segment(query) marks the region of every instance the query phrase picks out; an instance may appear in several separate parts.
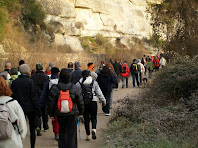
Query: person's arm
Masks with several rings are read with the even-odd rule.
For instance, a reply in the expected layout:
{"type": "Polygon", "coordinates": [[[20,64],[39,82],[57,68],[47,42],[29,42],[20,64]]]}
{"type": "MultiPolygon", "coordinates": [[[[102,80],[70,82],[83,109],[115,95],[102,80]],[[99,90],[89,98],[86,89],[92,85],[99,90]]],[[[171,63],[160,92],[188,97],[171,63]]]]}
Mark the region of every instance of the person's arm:
{"type": "Polygon", "coordinates": [[[18,117],[17,124],[19,129],[18,129],[20,133],[22,139],[25,139],[27,132],[27,126],[25,116],[23,111],[21,107],[18,103],[18,101],[16,107],[17,105],[17,113],[16,113],[18,117]]]}
{"type": "Polygon", "coordinates": [[[40,97],[40,102],[41,108],[44,104],[44,103],[47,99],[47,98],[49,91],[49,81],[47,81],[44,86],[43,90],[40,97]]]}
{"type": "Polygon", "coordinates": [[[82,115],[84,111],[84,103],[82,94],[82,90],[81,87],[77,87],[75,84],[73,87],[73,89],[76,89],[76,93],[75,97],[77,106],[79,111],[79,115],[82,115]]]}
{"type": "Polygon", "coordinates": [[[50,117],[54,117],[56,112],[56,107],[58,100],[58,98],[60,94],[58,89],[56,85],[53,85],[50,90],[49,93],[48,108],[48,113],[50,117]]]}

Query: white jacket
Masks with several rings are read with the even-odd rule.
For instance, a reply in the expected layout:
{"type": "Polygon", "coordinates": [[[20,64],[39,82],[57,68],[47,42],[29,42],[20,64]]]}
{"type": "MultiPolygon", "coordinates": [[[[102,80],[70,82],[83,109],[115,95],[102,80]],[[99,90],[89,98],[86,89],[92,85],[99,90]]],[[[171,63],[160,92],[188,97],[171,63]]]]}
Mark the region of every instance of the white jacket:
{"type": "MultiPolygon", "coordinates": [[[[10,117],[11,122],[14,123],[16,120],[17,122],[18,128],[19,128],[20,134],[19,133],[17,129],[16,127],[15,129],[17,130],[13,130],[12,135],[10,139],[2,140],[0,140],[0,148],[23,148],[22,138],[23,139],[25,139],[27,132],[27,127],[25,117],[22,109],[18,102],[15,100],[8,103],[7,104],[8,110],[10,117]]],[[[11,97],[5,96],[0,96],[0,104],[3,104],[12,99],[11,97]]]]}
{"type": "MultiPolygon", "coordinates": [[[[97,81],[94,80],[92,92],[93,92],[93,100],[91,101],[97,101],[97,97],[98,97],[100,101],[105,103],[106,105],[106,100],[97,82],[97,81]]],[[[93,79],[90,75],[89,77],[87,77],[85,81],[84,80],[83,84],[87,85],[85,84],[91,84],[93,79]]],[[[83,79],[82,77],[76,85],[79,89],[82,89],[80,84],[80,82],[81,84],[83,79]]]]}
{"type": "Polygon", "coordinates": [[[145,68],[143,64],[140,62],[138,63],[136,64],[138,64],[140,68],[140,72],[143,73],[145,72],[145,68]]]}
{"type": "Polygon", "coordinates": [[[160,65],[165,66],[166,64],[166,59],[163,57],[161,57],[160,61],[160,65]]]}

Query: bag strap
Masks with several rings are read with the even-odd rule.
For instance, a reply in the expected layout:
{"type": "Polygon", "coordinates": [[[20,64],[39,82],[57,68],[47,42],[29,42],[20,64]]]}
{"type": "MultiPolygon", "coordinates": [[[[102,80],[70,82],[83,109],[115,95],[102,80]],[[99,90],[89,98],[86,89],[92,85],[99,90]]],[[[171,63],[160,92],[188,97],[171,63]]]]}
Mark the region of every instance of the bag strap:
{"type": "Polygon", "coordinates": [[[9,103],[10,102],[14,101],[14,99],[12,99],[8,101],[3,104],[2,102],[0,105],[4,105],[9,103]]]}
{"type": "Polygon", "coordinates": [[[73,86],[73,84],[70,85],[69,88],[65,89],[61,89],[58,84],[56,85],[59,90],[59,91],[64,90],[70,90],[73,86]]]}

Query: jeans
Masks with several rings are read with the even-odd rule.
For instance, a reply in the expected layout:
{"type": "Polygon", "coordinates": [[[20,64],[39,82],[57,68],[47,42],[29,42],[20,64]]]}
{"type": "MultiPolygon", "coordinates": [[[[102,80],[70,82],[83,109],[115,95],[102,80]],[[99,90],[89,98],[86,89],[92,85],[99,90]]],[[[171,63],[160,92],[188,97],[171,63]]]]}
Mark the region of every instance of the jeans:
{"type": "Polygon", "coordinates": [[[135,86],[135,79],[136,81],[138,86],[139,88],[139,86],[138,73],[132,73],[133,85],[134,88],[135,86]]]}
{"type": "Polygon", "coordinates": [[[27,117],[29,121],[29,126],[30,134],[30,138],[31,148],[34,148],[35,146],[36,136],[35,129],[36,131],[37,121],[37,117],[34,112],[27,112],[29,113],[25,113],[25,114],[27,117]]]}
{"type": "Polygon", "coordinates": [[[122,87],[124,87],[124,85],[125,87],[124,82],[126,78],[126,86],[128,88],[128,77],[121,77],[122,81],[122,87]]]}
{"type": "Polygon", "coordinates": [[[96,129],[97,121],[97,102],[95,101],[90,102],[89,104],[85,104],[85,109],[83,115],[85,121],[84,122],[86,133],[88,135],[90,135],[90,122],[91,120],[92,128],[92,129],[96,129]]]}
{"type": "Polygon", "coordinates": [[[70,116],[59,116],[57,117],[59,125],[59,136],[58,147],[61,148],[77,148],[77,118],[74,114],[72,117],[72,115],[70,116]]]}
{"type": "Polygon", "coordinates": [[[142,73],[140,71],[139,76],[139,84],[142,85],[142,73]]]}

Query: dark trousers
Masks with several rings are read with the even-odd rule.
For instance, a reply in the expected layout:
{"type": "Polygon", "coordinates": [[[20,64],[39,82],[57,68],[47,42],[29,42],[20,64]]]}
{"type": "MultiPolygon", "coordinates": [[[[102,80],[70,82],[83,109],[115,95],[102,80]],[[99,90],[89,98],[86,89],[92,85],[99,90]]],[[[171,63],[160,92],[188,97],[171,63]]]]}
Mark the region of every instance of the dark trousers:
{"type": "Polygon", "coordinates": [[[97,121],[97,102],[95,101],[93,101],[88,104],[85,104],[85,108],[83,116],[85,121],[84,122],[86,133],[88,135],[90,135],[90,120],[92,124],[92,129],[96,129],[97,121]]]}
{"type": "Polygon", "coordinates": [[[58,119],[59,127],[59,139],[58,144],[59,148],[77,148],[77,117],[75,116],[58,116],[57,119],[58,119]]]}
{"type": "Polygon", "coordinates": [[[135,86],[135,79],[136,81],[138,86],[139,88],[139,86],[138,73],[132,73],[133,85],[134,88],[135,86]]]}
{"type": "Polygon", "coordinates": [[[142,73],[140,71],[139,76],[139,84],[142,85],[142,73]]]}
{"type": "Polygon", "coordinates": [[[103,94],[106,100],[106,106],[103,106],[102,109],[104,113],[109,114],[110,113],[109,109],[110,111],[110,103],[111,91],[107,91],[103,92],[103,94]]]}
{"type": "Polygon", "coordinates": [[[37,119],[37,128],[38,126],[41,130],[41,126],[42,122],[41,124],[41,118],[42,117],[43,127],[45,131],[46,130],[49,129],[48,122],[48,115],[47,106],[45,106],[41,108],[41,111],[42,115],[41,117],[38,116],[37,119]]]}
{"type": "Polygon", "coordinates": [[[118,89],[120,78],[121,77],[120,74],[115,74],[117,75],[117,79],[118,83],[116,83],[116,89],[118,89]]]}
{"type": "Polygon", "coordinates": [[[36,136],[35,132],[37,120],[36,116],[34,112],[28,112],[30,113],[25,113],[25,114],[27,117],[29,121],[29,126],[30,134],[30,138],[31,148],[34,148],[35,146],[36,136]]]}

